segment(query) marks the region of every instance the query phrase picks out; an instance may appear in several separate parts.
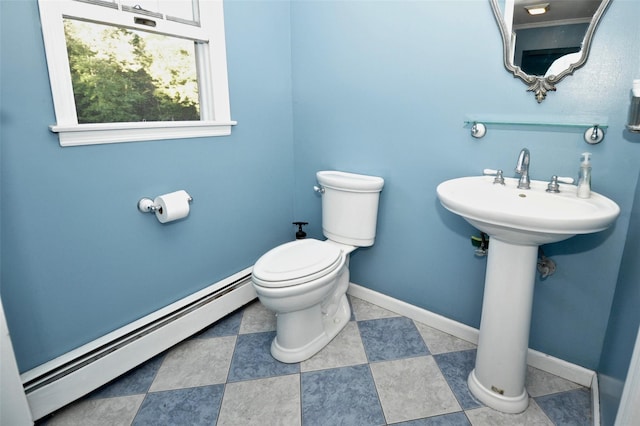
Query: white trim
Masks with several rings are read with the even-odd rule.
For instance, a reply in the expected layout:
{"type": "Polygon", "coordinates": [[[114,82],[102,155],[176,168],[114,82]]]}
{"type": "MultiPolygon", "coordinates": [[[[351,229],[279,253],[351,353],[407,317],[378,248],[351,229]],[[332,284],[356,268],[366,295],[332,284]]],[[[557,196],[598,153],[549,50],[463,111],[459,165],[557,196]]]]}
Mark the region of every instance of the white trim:
{"type": "Polygon", "coordinates": [[[590,388],[596,375],[595,371],[583,367],[538,351],[529,348],[527,358],[528,365],[555,375],[581,385],[585,387],[590,388]]]}
{"type": "Polygon", "coordinates": [[[591,386],[591,396],[592,424],[595,426],[601,426],[600,408],[599,385],[598,374],[594,374],[591,386]]]}
{"type": "MultiPolygon", "coordinates": [[[[478,342],[479,330],[459,322],[388,296],[351,282],[347,293],[371,303],[439,330],[475,344],[478,342]]],[[[529,348],[527,359],[528,365],[550,373],[586,387],[591,387],[596,372],[529,348]]]]}
{"type": "Polygon", "coordinates": [[[0,299],[0,424],[19,426],[33,425],[32,417],[20,379],[17,365],[9,332],[4,313],[3,306],[0,299]]]}
{"type": "Polygon", "coordinates": [[[59,142],[61,146],[72,146],[157,140],[231,135],[231,126],[237,124],[235,121],[219,122],[190,121],[188,122],[163,122],[84,124],[65,126],[51,125],[50,130],[59,134],[59,142]]]}
{"type": "Polygon", "coordinates": [[[375,291],[353,283],[350,283],[348,294],[356,297],[391,311],[415,320],[429,326],[474,344],[478,344],[478,330],[474,328],[432,312],[415,306],[375,291]]]}
{"type": "Polygon", "coordinates": [[[622,394],[620,403],[615,422],[615,426],[623,426],[640,424],[640,328],[639,328],[632,356],[628,370],[622,394]]]}
{"type": "Polygon", "coordinates": [[[249,278],[237,288],[171,322],[160,327],[68,374],[40,387],[30,390],[29,382],[56,370],[108,344],[172,313],[216,291],[241,279],[250,273],[253,268],[248,268],[201,290],[134,322],[22,374],[21,378],[27,393],[27,399],[34,419],[39,419],[105,384],[199,331],[257,297],[249,278]]]}

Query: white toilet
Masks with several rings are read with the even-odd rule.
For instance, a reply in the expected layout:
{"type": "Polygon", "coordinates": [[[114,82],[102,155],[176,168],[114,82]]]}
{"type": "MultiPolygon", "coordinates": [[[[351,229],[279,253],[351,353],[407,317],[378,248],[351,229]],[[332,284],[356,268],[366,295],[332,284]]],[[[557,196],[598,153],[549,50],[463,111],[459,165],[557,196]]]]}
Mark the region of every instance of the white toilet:
{"type": "Polygon", "coordinates": [[[275,312],[277,317],[277,334],[271,346],[271,355],[281,362],[294,363],[310,358],[330,342],[350,320],[351,312],[346,293],[349,283],[349,254],[358,247],[373,246],[376,230],[379,194],[384,184],[383,178],[336,171],[321,171],[316,174],[319,185],[314,189],[322,194],[322,217],[323,233],[329,240],[303,239],[283,244],[264,254],[254,265],[252,277],[253,285],[260,300],[265,307],[275,312]]]}

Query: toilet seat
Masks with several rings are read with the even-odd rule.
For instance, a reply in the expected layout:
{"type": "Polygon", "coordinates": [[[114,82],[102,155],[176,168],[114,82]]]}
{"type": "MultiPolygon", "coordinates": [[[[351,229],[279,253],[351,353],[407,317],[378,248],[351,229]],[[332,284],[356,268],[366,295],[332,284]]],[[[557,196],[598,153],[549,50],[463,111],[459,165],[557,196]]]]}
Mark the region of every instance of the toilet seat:
{"type": "Polygon", "coordinates": [[[253,270],[254,282],[262,287],[275,288],[288,287],[312,281],[327,275],[343,264],[342,260],[343,251],[337,246],[313,239],[303,239],[283,244],[271,250],[262,256],[255,264],[253,270]]]}

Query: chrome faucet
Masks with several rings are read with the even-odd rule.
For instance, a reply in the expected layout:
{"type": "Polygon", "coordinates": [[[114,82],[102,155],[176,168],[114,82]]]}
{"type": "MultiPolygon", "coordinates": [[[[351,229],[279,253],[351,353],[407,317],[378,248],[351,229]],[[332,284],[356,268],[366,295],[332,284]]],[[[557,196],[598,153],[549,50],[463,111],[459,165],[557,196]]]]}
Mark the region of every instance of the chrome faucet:
{"type": "Polygon", "coordinates": [[[530,153],[527,148],[523,148],[520,153],[518,158],[516,167],[515,172],[521,175],[518,184],[517,189],[530,189],[529,167],[530,161],[530,153]]]}

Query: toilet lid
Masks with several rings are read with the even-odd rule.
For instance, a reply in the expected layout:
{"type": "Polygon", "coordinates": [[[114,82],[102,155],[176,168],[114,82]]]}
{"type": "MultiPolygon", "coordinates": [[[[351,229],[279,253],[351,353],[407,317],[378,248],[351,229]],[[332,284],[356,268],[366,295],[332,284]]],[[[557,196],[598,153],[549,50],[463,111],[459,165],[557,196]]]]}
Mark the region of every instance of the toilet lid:
{"type": "Polygon", "coordinates": [[[255,264],[253,270],[254,277],[260,280],[260,285],[267,287],[284,287],[310,281],[323,276],[333,271],[341,264],[342,250],[336,246],[313,239],[303,239],[281,245],[264,254],[255,264]]]}

